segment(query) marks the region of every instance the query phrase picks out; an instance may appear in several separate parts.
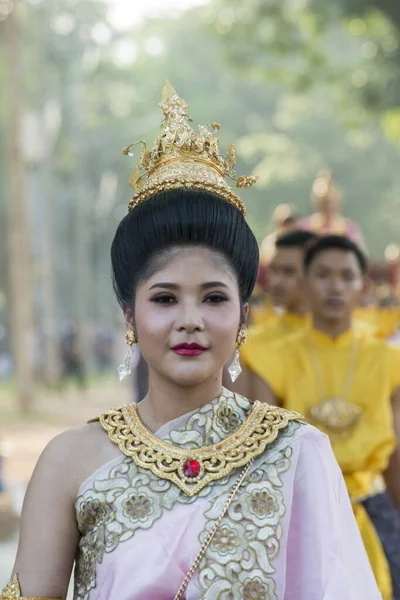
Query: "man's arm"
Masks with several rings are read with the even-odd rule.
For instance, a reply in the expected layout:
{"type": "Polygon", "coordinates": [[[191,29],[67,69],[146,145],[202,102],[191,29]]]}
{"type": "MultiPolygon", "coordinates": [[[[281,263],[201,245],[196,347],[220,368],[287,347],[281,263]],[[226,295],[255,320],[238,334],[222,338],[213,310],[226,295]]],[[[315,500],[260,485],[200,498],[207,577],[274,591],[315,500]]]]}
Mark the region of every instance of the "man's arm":
{"type": "Polygon", "coordinates": [[[398,388],[393,395],[392,398],[393,420],[395,433],[398,441],[396,448],[390,459],[389,465],[384,475],[387,488],[398,511],[400,514],[400,436],[400,388],[398,388]]]}

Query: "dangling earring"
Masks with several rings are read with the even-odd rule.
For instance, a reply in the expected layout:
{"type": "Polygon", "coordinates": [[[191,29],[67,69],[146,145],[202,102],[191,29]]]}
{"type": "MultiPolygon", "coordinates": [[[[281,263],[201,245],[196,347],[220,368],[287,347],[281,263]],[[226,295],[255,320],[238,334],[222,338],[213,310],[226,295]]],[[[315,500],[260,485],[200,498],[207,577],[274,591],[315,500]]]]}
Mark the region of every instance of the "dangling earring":
{"type": "Polygon", "coordinates": [[[240,348],[247,340],[247,334],[245,330],[241,328],[238,332],[236,340],[236,347],[233,360],[228,369],[229,374],[233,383],[237,380],[240,375],[242,371],[240,363],[240,348]]]}
{"type": "Polygon", "coordinates": [[[118,368],[119,380],[121,381],[127,376],[131,374],[131,362],[133,350],[133,346],[137,343],[137,339],[133,330],[128,330],[126,336],[125,335],[126,342],[129,346],[128,351],[122,364],[120,364],[118,368]]]}

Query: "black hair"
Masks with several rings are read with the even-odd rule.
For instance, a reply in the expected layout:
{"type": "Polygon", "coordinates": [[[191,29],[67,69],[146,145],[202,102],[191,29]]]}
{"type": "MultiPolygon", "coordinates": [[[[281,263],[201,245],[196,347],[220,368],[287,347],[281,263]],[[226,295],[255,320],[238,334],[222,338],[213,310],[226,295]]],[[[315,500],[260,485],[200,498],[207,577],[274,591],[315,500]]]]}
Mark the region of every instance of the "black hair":
{"type": "Polygon", "coordinates": [[[308,247],[305,253],[304,260],[304,269],[307,271],[317,255],[324,251],[334,249],[352,253],[356,258],[363,275],[367,272],[368,264],[367,258],[357,244],[356,244],[346,236],[338,235],[327,235],[318,238],[312,243],[308,247]]]}
{"type": "Polygon", "coordinates": [[[198,245],[218,251],[227,261],[236,275],[242,303],[248,302],[257,278],[259,256],[258,245],[255,237],[240,211],[230,203],[209,192],[179,188],[155,195],[137,206],[123,218],[117,229],[111,249],[113,284],[120,305],[125,308],[133,305],[137,284],[151,275],[154,260],[166,254],[171,248],[198,245]]]}
{"type": "Polygon", "coordinates": [[[280,235],[275,242],[275,246],[278,248],[299,248],[303,249],[312,241],[317,240],[317,236],[314,232],[299,230],[293,230],[293,231],[280,235]]]}

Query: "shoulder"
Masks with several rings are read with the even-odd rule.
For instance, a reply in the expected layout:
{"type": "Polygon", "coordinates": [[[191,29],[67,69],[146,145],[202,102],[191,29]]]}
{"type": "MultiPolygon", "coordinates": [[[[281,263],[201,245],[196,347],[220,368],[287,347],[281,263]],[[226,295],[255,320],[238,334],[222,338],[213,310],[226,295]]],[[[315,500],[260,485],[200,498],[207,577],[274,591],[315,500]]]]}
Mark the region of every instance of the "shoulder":
{"type": "Polygon", "coordinates": [[[321,464],[325,462],[337,464],[332,448],[329,437],[315,427],[307,423],[304,421],[293,421],[289,424],[288,433],[291,433],[291,445],[297,452],[300,461],[304,461],[308,464],[310,468],[317,463],[321,464]]]}
{"type": "Polygon", "coordinates": [[[41,478],[50,481],[64,482],[71,491],[73,497],[81,483],[90,473],[100,457],[107,452],[109,445],[108,438],[99,422],[92,422],[65,431],[58,435],[49,442],[42,453],[35,469],[35,474],[41,478]]]}
{"type": "Polygon", "coordinates": [[[105,435],[97,418],[91,422],[72,428],[61,433],[51,440],[46,447],[43,453],[46,457],[52,457],[56,460],[61,460],[67,455],[70,457],[80,457],[88,448],[93,447],[100,438],[105,435]]]}
{"type": "Polygon", "coordinates": [[[399,348],[390,344],[390,342],[385,339],[379,338],[374,335],[370,335],[361,329],[357,328],[355,329],[358,340],[358,343],[364,348],[376,353],[378,357],[379,356],[394,356],[399,355],[399,348]]]}
{"type": "MultiPolygon", "coordinates": [[[[292,430],[291,423],[305,425],[304,418],[300,413],[269,404],[258,401],[256,402],[255,413],[257,410],[260,416],[258,417],[263,427],[273,435],[279,434],[289,426],[289,429],[292,430]]],[[[295,425],[294,430],[298,430],[298,425],[295,425]]]]}
{"type": "Polygon", "coordinates": [[[253,326],[249,328],[248,333],[248,343],[263,341],[266,337],[268,339],[270,335],[270,332],[275,331],[279,324],[279,316],[274,316],[273,319],[265,323],[261,323],[253,326]]]}
{"type": "Polygon", "coordinates": [[[303,346],[306,342],[307,332],[307,328],[300,328],[299,330],[285,335],[280,339],[271,344],[271,350],[275,352],[285,352],[285,353],[289,350],[295,350],[298,348],[303,346]]]}

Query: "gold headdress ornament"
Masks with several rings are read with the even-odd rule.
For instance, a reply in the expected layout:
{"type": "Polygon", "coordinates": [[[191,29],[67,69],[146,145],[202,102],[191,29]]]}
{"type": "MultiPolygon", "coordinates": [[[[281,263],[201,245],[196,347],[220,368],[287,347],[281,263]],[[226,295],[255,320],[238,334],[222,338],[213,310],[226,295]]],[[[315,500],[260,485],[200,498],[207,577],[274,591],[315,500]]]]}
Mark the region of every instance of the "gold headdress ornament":
{"type": "Polygon", "coordinates": [[[342,198],[339,188],[335,184],[332,173],[331,169],[321,169],[318,173],[312,187],[313,196],[313,200],[316,202],[321,199],[328,198],[332,200],[338,204],[341,202],[342,198]]]}
{"type": "Polygon", "coordinates": [[[226,180],[227,176],[236,181],[236,188],[247,188],[254,184],[257,178],[253,176],[242,176],[236,179],[235,166],[235,150],[232,143],[229,147],[226,158],[220,154],[218,145],[219,141],[214,132],[220,129],[218,122],[210,125],[200,125],[198,133],[189,125],[191,119],[187,112],[189,106],[176,92],[167,80],[163,89],[160,106],[163,111],[162,132],[155,142],[152,150],[148,150],[144,141],[123,148],[123,154],[133,157],[133,147],[137,144],[142,144],[140,164],[132,171],[129,182],[136,192],[128,206],[129,211],[153,195],[165,191],[181,187],[208,191],[217,195],[234,205],[245,215],[245,207],[243,202],[226,180]]]}

